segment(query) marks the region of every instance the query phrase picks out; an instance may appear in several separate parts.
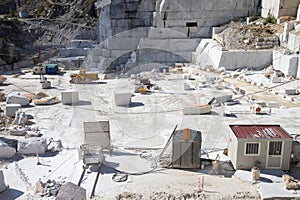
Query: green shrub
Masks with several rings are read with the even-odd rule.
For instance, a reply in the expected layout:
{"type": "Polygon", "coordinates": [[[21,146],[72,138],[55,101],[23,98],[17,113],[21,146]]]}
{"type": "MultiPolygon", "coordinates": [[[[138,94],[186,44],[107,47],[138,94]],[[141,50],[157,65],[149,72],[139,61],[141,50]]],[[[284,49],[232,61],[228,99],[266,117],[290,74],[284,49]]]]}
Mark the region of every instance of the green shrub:
{"type": "Polygon", "coordinates": [[[14,11],[11,7],[9,10],[9,13],[10,17],[14,17],[15,15],[14,11]]]}
{"type": "Polygon", "coordinates": [[[254,12],[250,19],[250,21],[254,21],[258,19],[259,17],[259,15],[255,12],[254,12]]]}
{"type": "Polygon", "coordinates": [[[276,18],[273,16],[275,15],[273,15],[269,13],[268,12],[268,16],[264,19],[263,24],[265,24],[265,25],[269,23],[274,24],[277,22],[276,18]]]}

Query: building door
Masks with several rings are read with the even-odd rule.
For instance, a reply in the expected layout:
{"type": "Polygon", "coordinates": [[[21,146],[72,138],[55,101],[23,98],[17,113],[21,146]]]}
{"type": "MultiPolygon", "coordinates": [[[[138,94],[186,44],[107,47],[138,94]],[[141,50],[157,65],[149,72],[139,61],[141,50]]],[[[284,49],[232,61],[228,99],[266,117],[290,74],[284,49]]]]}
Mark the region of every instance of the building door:
{"type": "Polygon", "coordinates": [[[281,168],[282,160],[283,142],[281,141],[269,141],[268,147],[267,164],[266,168],[272,168],[276,169],[277,168],[281,168]]]}

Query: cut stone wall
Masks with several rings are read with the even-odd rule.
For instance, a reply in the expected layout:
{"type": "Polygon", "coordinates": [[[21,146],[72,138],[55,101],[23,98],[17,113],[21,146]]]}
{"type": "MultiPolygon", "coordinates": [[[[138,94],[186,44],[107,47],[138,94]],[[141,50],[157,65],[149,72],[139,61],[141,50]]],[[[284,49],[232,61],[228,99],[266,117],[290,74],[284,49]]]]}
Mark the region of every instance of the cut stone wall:
{"type": "Polygon", "coordinates": [[[247,50],[249,51],[241,50],[229,50],[224,51],[220,45],[215,41],[211,39],[203,39],[200,43],[196,50],[193,54],[193,63],[201,65],[213,66],[216,69],[220,67],[224,67],[228,70],[235,70],[240,68],[244,68],[259,69],[268,66],[272,64],[272,50],[247,50]]]}
{"type": "Polygon", "coordinates": [[[300,0],[262,0],[262,7],[261,16],[265,18],[266,17],[267,17],[269,13],[273,15],[276,18],[278,18],[282,16],[292,16],[296,17],[297,15],[297,11],[300,1],[300,0]]]}
{"type": "MultiPolygon", "coordinates": [[[[95,5],[100,9],[99,28],[99,46],[92,50],[89,54],[86,63],[87,68],[92,68],[105,69],[110,66],[119,67],[124,64],[130,59],[130,55],[139,48],[139,56],[140,62],[171,64],[178,62],[192,62],[192,53],[196,48],[201,38],[211,36],[212,27],[226,23],[237,18],[249,16],[255,13],[259,13],[260,0],[162,0],[107,0],[105,1],[100,1],[95,5]]],[[[134,66],[134,62],[129,64],[134,66]]]]}
{"type": "Polygon", "coordinates": [[[192,52],[195,50],[199,43],[199,40],[189,38],[185,35],[181,33],[168,28],[150,28],[149,33],[147,38],[143,38],[140,40],[139,47],[140,50],[139,59],[140,62],[156,62],[164,64],[179,62],[192,62],[192,52]]]}
{"type": "Polygon", "coordinates": [[[125,31],[141,27],[148,27],[153,26],[153,14],[155,11],[155,6],[156,0],[112,0],[110,4],[106,4],[100,11],[99,26],[99,37],[100,43],[108,38],[125,31]]]}
{"type": "Polygon", "coordinates": [[[211,0],[158,0],[156,7],[156,12],[155,16],[154,25],[159,28],[171,28],[175,30],[179,31],[192,38],[198,38],[207,37],[211,36],[211,28],[222,24],[227,23],[234,19],[242,17],[250,16],[254,13],[259,13],[260,0],[256,0],[211,0]],[[189,27],[190,22],[194,23],[189,27]]]}
{"type": "Polygon", "coordinates": [[[274,50],[273,53],[273,66],[276,70],[280,70],[281,71],[287,76],[291,76],[299,78],[300,77],[299,68],[300,70],[299,63],[299,55],[295,54],[290,55],[282,54],[284,53],[278,50],[274,50]]]}
{"type": "Polygon", "coordinates": [[[295,52],[300,50],[300,36],[299,31],[293,30],[292,32],[291,30],[288,34],[287,48],[292,52],[295,52]]]}

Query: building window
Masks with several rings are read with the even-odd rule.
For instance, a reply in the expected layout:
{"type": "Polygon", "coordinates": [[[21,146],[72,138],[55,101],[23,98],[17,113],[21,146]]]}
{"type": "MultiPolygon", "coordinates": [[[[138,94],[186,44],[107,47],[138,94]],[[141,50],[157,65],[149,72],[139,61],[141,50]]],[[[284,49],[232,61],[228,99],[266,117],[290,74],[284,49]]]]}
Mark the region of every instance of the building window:
{"type": "Polygon", "coordinates": [[[186,27],[197,27],[197,22],[186,22],[186,27]]]}
{"type": "Polygon", "coordinates": [[[271,155],[276,156],[281,155],[282,149],[282,141],[277,141],[279,142],[270,142],[269,147],[269,154],[267,155],[271,155]]]}
{"type": "Polygon", "coordinates": [[[260,147],[259,143],[246,143],[245,151],[245,155],[259,155],[259,147],[260,147]]]}

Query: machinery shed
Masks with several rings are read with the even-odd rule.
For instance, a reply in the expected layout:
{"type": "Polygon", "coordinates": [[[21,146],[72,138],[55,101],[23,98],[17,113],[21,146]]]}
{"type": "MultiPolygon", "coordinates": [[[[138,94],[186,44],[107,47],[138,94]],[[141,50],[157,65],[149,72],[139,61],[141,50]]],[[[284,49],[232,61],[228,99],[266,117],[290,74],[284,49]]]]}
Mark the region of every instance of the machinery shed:
{"type": "Polygon", "coordinates": [[[201,145],[202,139],[201,132],[199,131],[188,129],[184,129],[182,130],[177,130],[174,134],[172,144],[172,167],[177,168],[200,168],[200,157],[201,145]]]}

